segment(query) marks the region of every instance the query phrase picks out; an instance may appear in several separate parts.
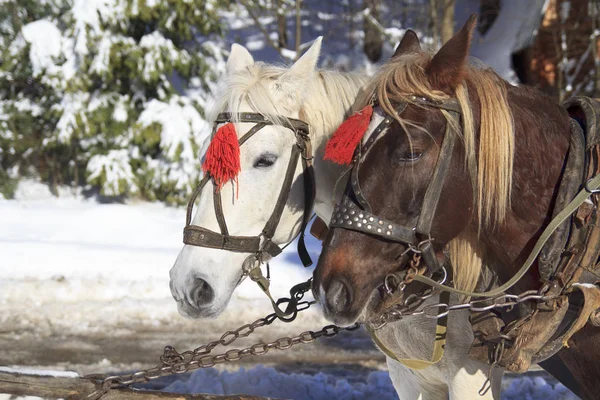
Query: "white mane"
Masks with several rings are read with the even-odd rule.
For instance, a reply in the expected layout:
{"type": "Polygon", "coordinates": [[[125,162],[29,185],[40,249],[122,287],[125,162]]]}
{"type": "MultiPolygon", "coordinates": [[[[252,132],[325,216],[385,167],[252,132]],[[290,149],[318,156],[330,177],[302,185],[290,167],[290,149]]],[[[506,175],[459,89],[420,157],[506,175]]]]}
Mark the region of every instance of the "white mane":
{"type": "MultiPolygon", "coordinates": [[[[366,78],[353,73],[345,73],[334,71],[316,70],[308,81],[297,90],[286,91],[285,95],[301,103],[300,119],[309,124],[313,135],[317,132],[330,136],[341,123],[353,104],[366,78]]],[[[216,98],[215,103],[208,115],[210,120],[214,120],[217,114],[224,111],[235,113],[240,112],[240,105],[245,101],[252,107],[253,111],[262,114],[268,119],[273,122],[288,114],[281,102],[277,102],[272,92],[274,84],[286,83],[285,74],[290,70],[284,67],[269,65],[261,62],[257,62],[224,78],[222,87],[216,92],[221,94],[216,98]]]]}

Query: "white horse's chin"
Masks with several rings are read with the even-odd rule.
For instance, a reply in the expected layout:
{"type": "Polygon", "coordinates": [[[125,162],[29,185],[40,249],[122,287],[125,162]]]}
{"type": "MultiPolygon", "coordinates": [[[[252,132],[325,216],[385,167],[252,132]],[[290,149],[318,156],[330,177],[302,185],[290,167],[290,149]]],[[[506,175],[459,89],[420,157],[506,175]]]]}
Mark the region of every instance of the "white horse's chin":
{"type": "Polygon", "coordinates": [[[180,315],[188,319],[196,320],[199,319],[213,319],[218,317],[224,310],[227,307],[228,301],[219,306],[213,306],[201,308],[191,307],[186,301],[178,300],[177,303],[177,308],[180,315]]]}
{"type": "Polygon", "coordinates": [[[227,252],[220,250],[185,245],[170,272],[170,285],[172,296],[176,300],[179,313],[183,316],[191,319],[214,318],[220,315],[229,303],[233,292],[240,280],[242,272],[242,264],[247,254],[227,252]]]}

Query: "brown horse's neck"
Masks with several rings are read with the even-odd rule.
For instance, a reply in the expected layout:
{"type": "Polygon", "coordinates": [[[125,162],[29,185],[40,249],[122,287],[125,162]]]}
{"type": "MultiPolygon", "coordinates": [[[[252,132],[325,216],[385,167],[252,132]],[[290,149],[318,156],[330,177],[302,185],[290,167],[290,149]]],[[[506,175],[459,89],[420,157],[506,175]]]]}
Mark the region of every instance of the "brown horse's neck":
{"type": "MultiPolygon", "coordinates": [[[[505,282],[521,267],[542,231],[550,219],[564,164],[569,148],[570,132],[569,117],[567,112],[549,98],[532,89],[521,87],[509,87],[508,98],[513,113],[515,132],[515,146],[514,169],[510,210],[504,223],[482,229],[481,238],[486,243],[487,253],[492,257],[491,264],[501,281],[505,282]]],[[[520,289],[532,288],[540,284],[533,274],[519,284],[520,289]]]]}

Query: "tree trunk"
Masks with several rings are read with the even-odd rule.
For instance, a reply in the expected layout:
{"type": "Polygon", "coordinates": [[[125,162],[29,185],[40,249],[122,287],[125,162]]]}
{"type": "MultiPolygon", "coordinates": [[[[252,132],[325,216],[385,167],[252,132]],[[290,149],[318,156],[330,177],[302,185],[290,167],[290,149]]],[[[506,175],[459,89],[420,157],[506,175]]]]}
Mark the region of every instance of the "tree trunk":
{"type": "Polygon", "coordinates": [[[591,7],[592,21],[592,35],[591,40],[593,41],[591,44],[593,53],[594,65],[595,68],[594,73],[595,77],[594,86],[593,97],[600,97],[600,4],[596,1],[591,0],[589,6],[591,7]]]}
{"type": "Polygon", "coordinates": [[[296,0],[296,30],[295,37],[296,41],[295,50],[296,54],[296,58],[297,60],[300,56],[301,37],[302,29],[301,31],[302,25],[302,16],[301,14],[302,0],[296,0]]]}
{"type": "Polygon", "coordinates": [[[288,36],[286,19],[284,9],[283,0],[277,0],[276,5],[276,9],[278,32],[278,44],[279,48],[287,48],[288,42],[288,36]]]}
{"type": "MultiPolygon", "coordinates": [[[[383,41],[382,33],[380,31],[373,21],[369,18],[365,17],[363,21],[364,27],[364,43],[363,50],[371,62],[376,62],[380,60],[382,55],[383,41]]],[[[381,0],[364,0],[364,6],[365,12],[368,12],[374,20],[379,21],[379,9],[381,4],[381,0]]]]}
{"type": "MultiPolygon", "coordinates": [[[[0,393],[19,395],[43,396],[48,399],[56,399],[61,398],[69,400],[84,399],[99,387],[91,381],[83,378],[73,377],[57,377],[5,372],[0,371],[0,393]]],[[[112,389],[101,400],[163,400],[167,399],[176,400],[270,400],[267,398],[249,395],[225,395],[197,394],[191,395],[161,392],[157,391],[135,390],[127,388],[121,389],[112,389]]]]}
{"type": "Polygon", "coordinates": [[[431,34],[433,41],[433,45],[435,49],[440,46],[439,32],[438,13],[438,1],[442,0],[430,0],[429,3],[430,23],[429,25],[431,34]]]}
{"type": "Polygon", "coordinates": [[[454,18],[455,4],[455,0],[442,0],[443,7],[442,11],[441,32],[441,38],[442,44],[446,43],[454,34],[454,25],[455,23],[454,18]]]}

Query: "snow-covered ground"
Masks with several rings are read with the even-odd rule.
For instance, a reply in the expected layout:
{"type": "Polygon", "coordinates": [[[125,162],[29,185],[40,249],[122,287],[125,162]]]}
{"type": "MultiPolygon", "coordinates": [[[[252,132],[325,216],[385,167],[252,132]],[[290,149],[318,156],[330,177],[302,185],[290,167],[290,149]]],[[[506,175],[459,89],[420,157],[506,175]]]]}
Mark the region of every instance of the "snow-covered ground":
{"type": "MultiPolygon", "coordinates": [[[[236,291],[228,310],[216,320],[190,321],[179,316],[169,291],[168,272],[180,249],[185,210],[151,203],[103,204],[62,187],[60,198],[52,197],[46,186],[32,181],[24,181],[20,186],[15,200],[0,200],[0,349],[0,365],[18,368],[46,368],[75,371],[80,374],[127,371],[156,364],[163,346],[173,344],[179,349],[197,346],[219,336],[224,331],[269,313],[269,305],[258,288],[246,281],[236,291]]],[[[263,358],[246,359],[246,364],[197,371],[190,375],[160,382],[152,387],[177,392],[198,392],[223,394],[244,393],[294,399],[369,398],[396,399],[380,353],[375,350],[364,333],[356,332],[284,352],[271,352],[263,358]]],[[[537,375],[518,379],[506,377],[503,399],[574,399],[562,385],[549,384],[543,376],[537,375]]],[[[283,297],[293,284],[308,278],[313,271],[302,269],[291,245],[285,254],[272,263],[273,292],[283,297]]],[[[268,340],[309,329],[317,329],[327,323],[315,307],[305,312],[292,325],[274,324],[243,343],[247,344],[256,340],[268,340]]],[[[318,252],[319,244],[311,239],[309,246],[314,256],[318,252]]]]}

